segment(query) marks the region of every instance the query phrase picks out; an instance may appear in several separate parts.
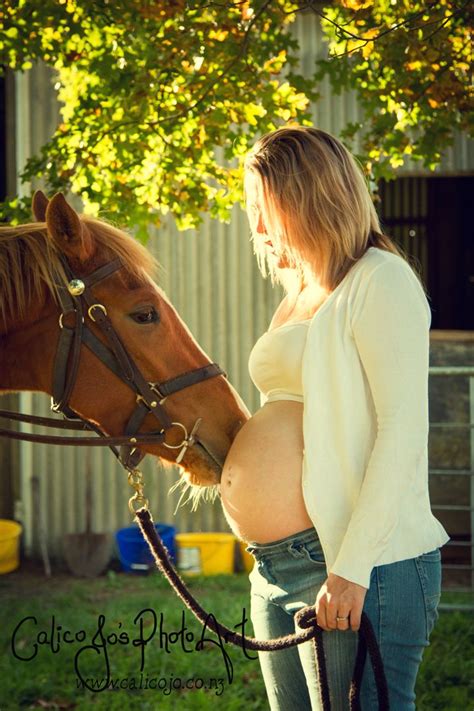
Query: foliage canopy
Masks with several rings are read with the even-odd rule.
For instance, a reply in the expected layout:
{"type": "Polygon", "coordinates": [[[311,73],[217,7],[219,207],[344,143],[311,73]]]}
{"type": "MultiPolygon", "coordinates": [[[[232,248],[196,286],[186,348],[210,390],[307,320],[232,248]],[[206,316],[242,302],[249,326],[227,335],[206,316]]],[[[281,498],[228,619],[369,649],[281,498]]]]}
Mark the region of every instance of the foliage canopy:
{"type": "MultiPolygon", "coordinates": [[[[360,122],[346,126],[342,136],[349,148],[359,145],[358,156],[372,180],[391,176],[407,155],[433,169],[457,127],[466,130],[473,112],[468,89],[470,48],[468,3],[443,0],[428,3],[415,0],[344,0],[325,6],[310,0],[300,4],[286,0],[225,1],[145,0],[96,0],[6,0],[0,10],[0,64],[15,70],[27,70],[39,59],[56,69],[58,98],[62,104],[61,122],[53,138],[25,165],[23,181],[44,177],[49,191],[70,190],[81,196],[86,210],[136,227],[143,237],[150,222],[158,225],[163,215],[171,211],[180,230],[199,226],[203,211],[226,222],[234,202],[242,200],[242,158],[259,135],[291,121],[312,126],[311,109],[318,100],[321,79],[328,75],[334,92],[355,89],[361,110],[360,122]],[[300,12],[319,14],[328,46],[327,58],[318,60],[310,77],[301,73],[297,43],[290,26],[300,12]]],[[[16,198],[3,206],[3,217],[14,220],[29,214],[29,200],[16,198]]]]}

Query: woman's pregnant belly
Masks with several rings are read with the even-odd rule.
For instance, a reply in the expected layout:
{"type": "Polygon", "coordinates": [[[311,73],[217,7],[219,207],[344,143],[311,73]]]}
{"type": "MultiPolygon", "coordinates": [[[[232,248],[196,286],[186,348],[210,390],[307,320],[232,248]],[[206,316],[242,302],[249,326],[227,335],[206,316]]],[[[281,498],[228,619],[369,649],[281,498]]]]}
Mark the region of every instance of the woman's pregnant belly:
{"type": "Polygon", "coordinates": [[[225,460],[220,486],[221,501],[227,521],[235,535],[242,540],[265,543],[283,538],[313,526],[305,507],[301,485],[304,440],[302,428],[303,404],[292,401],[279,400],[267,403],[240,429],[225,460]]]}

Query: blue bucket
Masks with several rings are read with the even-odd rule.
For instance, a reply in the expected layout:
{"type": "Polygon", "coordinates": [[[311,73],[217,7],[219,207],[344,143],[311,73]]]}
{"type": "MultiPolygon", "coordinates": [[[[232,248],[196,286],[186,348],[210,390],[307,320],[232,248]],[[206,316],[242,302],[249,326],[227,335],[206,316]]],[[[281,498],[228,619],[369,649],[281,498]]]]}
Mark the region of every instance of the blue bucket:
{"type": "MultiPolygon", "coordinates": [[[[119,556],[123,570],[127,572],[145,572],[155,567],[154,559],[150,551],[149,547],[142,534],[138,524],[132,525],[118,530],[115,535],[119,551],[119,556]]],[[[176,564],[176,558],[175,537],[176,531],[175,527],[164,524],[155,524],[155,528],[168,552],[173,563],[176,564]]]]}

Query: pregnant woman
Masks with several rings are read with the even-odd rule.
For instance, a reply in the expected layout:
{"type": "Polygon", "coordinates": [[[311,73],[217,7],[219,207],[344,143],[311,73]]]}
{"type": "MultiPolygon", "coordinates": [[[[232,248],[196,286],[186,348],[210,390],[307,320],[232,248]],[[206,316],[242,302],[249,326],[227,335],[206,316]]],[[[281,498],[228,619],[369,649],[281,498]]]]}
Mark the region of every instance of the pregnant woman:
{"type": "MultiPolygon", "coordinates": [[[[383,233],[362,172],[349,152],[336,138],[320,130],[293,125],[275,130],[258,140],[245,161],[245,198],[255,251],[262,274],[283,285],[286,294],[266,331],[256,343],[249,358],[249,372],[261,395],[261,408],[240,430],[227,457],[219,489],[228,524],[256,559],[251,575],[251,618],[256,638],[269,639],[295,632],[294,614],[304,606],[313,605],[323,633],[332,711],[346,711],[362,610],[370,617],[382,655],[392,711],[415,710],[415,683],[422,656],[437,618],[441,584],[441,547],[450,537],[431,511],[428,488],[428,382],[430,309],[420,279],[396,245],[383,233]]],[[[320,709],[319,683],[311,642],[284,651],[258,653],[271,710],[284,711],[320,709]]],[[[362,682],[361,701],[363,711],[377,710],[377,695],[372,669],[367,661],[362,682]]]]}

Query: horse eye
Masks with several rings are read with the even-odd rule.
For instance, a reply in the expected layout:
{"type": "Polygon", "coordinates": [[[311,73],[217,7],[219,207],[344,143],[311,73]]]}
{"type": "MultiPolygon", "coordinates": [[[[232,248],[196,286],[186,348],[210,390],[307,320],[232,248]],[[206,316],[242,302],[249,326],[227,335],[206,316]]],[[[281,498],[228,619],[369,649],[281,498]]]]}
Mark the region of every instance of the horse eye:
{"type": "Polygon", "coordinates": [[[145,324],[154,323],[158,322],[159,318],[158,314],[154,307],[150,307],[141,311],[131,314],[131,318],[138,324],[145,324]]]}

